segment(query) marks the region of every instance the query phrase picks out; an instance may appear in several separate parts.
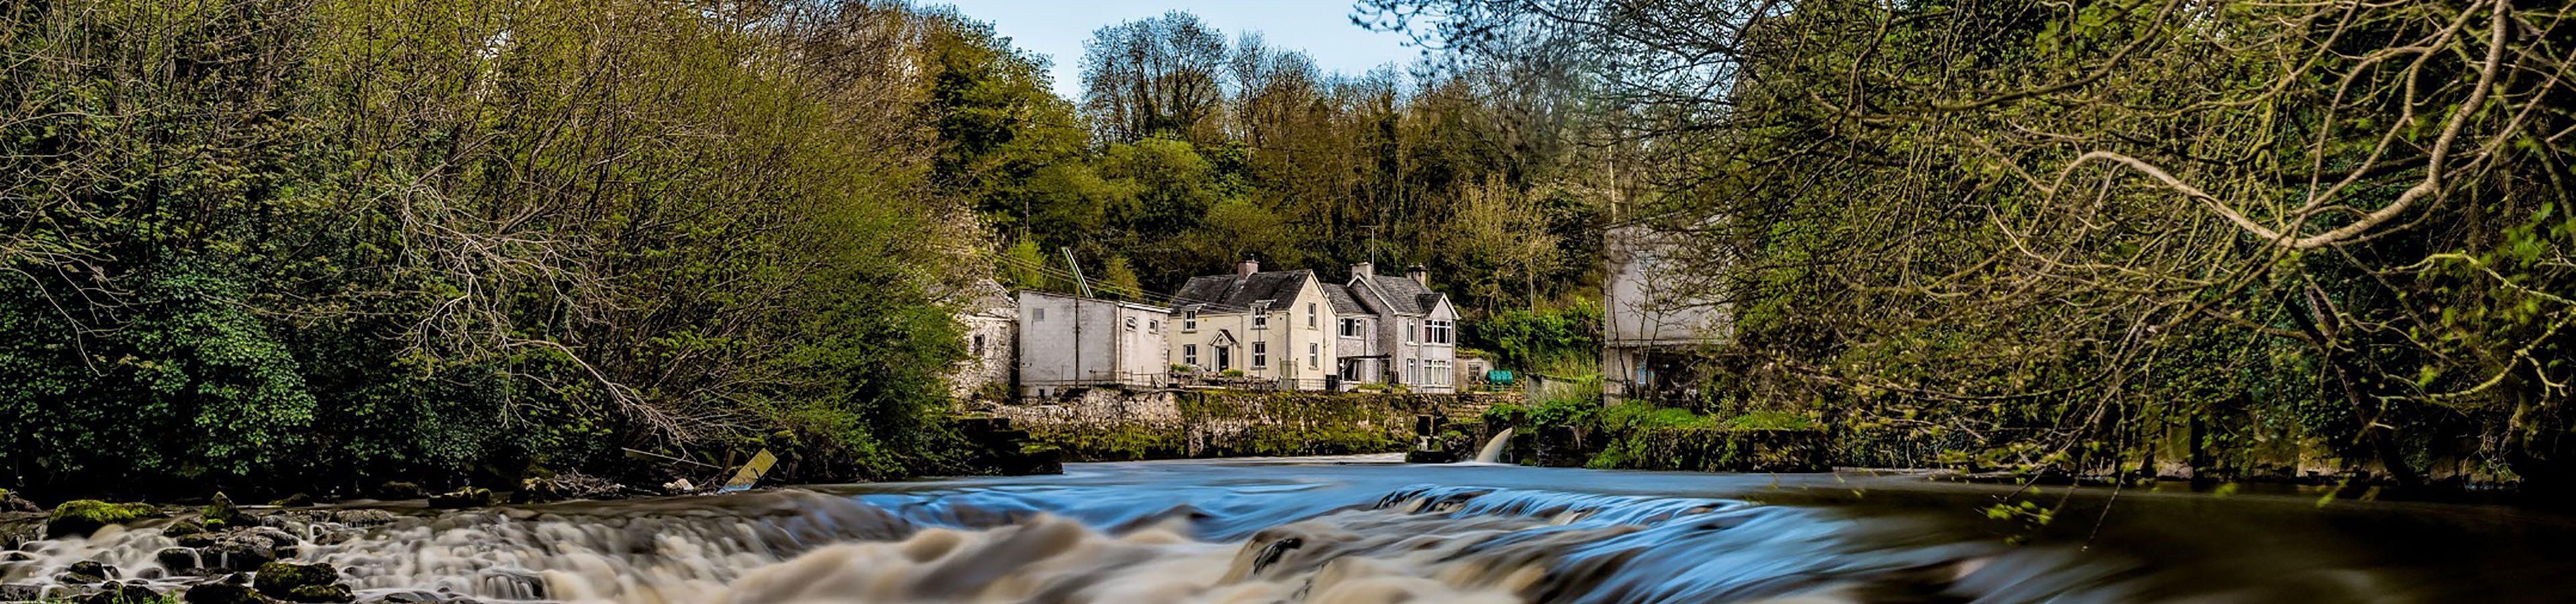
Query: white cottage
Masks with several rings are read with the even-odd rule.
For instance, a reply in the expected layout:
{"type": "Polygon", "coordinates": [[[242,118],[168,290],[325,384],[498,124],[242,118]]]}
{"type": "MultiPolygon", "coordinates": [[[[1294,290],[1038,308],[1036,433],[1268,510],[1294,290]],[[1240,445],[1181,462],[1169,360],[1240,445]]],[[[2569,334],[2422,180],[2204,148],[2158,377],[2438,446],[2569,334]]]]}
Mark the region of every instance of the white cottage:
{"type": "Polygon", "coordinates": [[[1262,272],[1257,261],[1245,260],[1234,274],[1194,277],[1185,283],[1173,302],[1171,321],[1178,326],[1170,338],[1170,359],[1205,374],[1233,375],[1278,382],[1284,389],[1321,390],[1328,387],[1340,353],[1331,331],[1339,320],[1324,284],[1309,270],[1262,272]]]}

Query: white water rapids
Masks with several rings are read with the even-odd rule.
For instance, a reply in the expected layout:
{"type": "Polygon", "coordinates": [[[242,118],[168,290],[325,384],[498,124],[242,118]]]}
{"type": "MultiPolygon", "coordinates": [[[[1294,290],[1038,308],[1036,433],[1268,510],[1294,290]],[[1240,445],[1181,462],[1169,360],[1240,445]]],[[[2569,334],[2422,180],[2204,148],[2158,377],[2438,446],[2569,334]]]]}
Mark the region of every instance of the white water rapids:
{"type": "MultiPolygon", "coordinates": [[[[1936,515],[1853,513],[1832,505],[1759,504],[1740,499],[1632,494],[1639,490],[1700,480],[1759,493],[1764,478],[1491,467],[1316,463],[1293,464],[1078,464],[1068,476],[758,492],[725,496],[490,509],[441,514],[396,508],[391,516],[324,511],[275,515],[268,522],[295,533],[294,559],[336,564],[364,601],[699,603],[1040,602],[1116,604],[1318,602],[1797,602],[2442,601],[2403,568],[2328,557],[2304,547],[2228,553],[2197,544],[2173,554],[2142,546],[2134,556],[2064,541],[2015,546],[1975,525],[1932,519],[1979,514],[1974,508],[1936,509],[1936,515]],[[1509,488],[1437,486],[1420,478],[1509,488]]],[[[32,542],[0,563],[0,584],[42,584],[73,562],[94,559],[164,591],[205,579],[168,575],[155,555],[175,543],[149,523],[79,538],[32,542]]],[[[1810,476],[1807,492],[1861,497],[1861,490],[1810,476]]]]}

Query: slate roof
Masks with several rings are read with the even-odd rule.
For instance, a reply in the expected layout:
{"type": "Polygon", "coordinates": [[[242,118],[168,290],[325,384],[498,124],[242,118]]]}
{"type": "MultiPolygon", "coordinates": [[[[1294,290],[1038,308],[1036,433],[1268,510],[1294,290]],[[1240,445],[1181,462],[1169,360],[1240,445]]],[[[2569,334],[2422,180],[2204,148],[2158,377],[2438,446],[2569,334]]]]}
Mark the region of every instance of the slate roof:
{"type": "Polygon", "coordinates": [[[1287,303],[1307,280],[1313,279],[1312,270],[1302,270],[1257,272],[1250,275],[1230,274],[1193,277],[1186,282],[1175,296],[1171,305],[1176,309],[1195,304],[1204,306],[1205,310],[1223,312],[1240,312],[1249,309],[1253,303],[1268,300],[1275,305],[1287,303]]]}
{"type": "Polygon", "coordinates": [[[1321,288],[1331,302],[1336,314],[1343,316],[1351,316],[1375,314],[1360,302],[1354,293],[1346,286],[1334,284],[1323,284],[1321,288]]]}
{"type": "Polygon", "coordinates": [[[1371,275],[1360,278],[1361,287],[1373,286],[1384,295],[1391,308],[1382,310],[1389,313],[1423,315],[1435,308],[1443,295],[1408,278],[1371,275]]]}

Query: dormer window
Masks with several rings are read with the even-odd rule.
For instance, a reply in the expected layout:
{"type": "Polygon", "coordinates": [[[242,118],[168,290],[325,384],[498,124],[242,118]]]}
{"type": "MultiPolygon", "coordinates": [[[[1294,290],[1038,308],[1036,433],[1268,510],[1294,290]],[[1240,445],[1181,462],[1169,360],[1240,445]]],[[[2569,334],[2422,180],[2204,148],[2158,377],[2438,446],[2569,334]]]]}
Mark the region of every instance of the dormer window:
{"type": "Polygon", "coordinates": [[[1196,332],[1198,329],[1198,310],[1194,307],[1183,311],[1183,320],[1182,331],[1187,332],[1196,332]]]}
{"type": "Polygon", "coordinates": [[[1268,325],[1268,306],[1266,302],[1264,303],[1255,303],[1250,310],[1252,317],[1250,326],[1254,329],[1265,329],[1268,325]]]}

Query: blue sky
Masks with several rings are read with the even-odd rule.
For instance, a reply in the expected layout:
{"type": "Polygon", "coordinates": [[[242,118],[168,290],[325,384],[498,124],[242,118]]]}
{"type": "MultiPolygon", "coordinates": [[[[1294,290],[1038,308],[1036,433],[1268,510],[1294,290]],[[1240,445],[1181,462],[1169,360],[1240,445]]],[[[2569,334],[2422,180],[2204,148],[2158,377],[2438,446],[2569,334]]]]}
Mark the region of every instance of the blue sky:
{"type": "Polygon", "coordinates": [[[925,0],[925,4],[952,4],[969,17],[992,23],[999,34],[1011,38],[1015,46],[1050,57],[1057,94],[1078,101],[1080,96],[1079,62],[1083,44],[1095,29],[1117,23],[1156,16],[1173,9],[1189,11],[1226,35],[1229,43],[1243,33],[1259,31],[1271,47],[1306,51],[1323,71],[1359,74],[1384,64],[1409,65],[1420,55],[1418,49],[1403,46],[1407,38],[1399,34],[1367,31],[1349,23],[1352,7],[1348,0],[925,0]]]}

